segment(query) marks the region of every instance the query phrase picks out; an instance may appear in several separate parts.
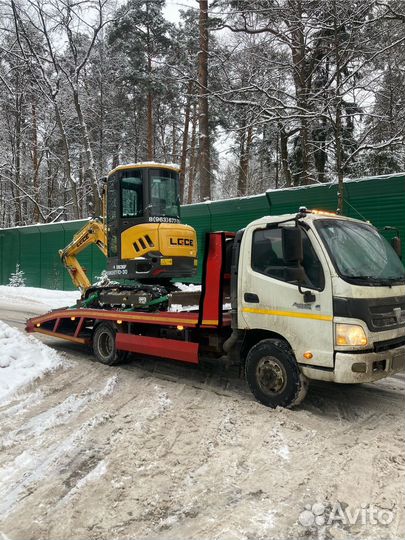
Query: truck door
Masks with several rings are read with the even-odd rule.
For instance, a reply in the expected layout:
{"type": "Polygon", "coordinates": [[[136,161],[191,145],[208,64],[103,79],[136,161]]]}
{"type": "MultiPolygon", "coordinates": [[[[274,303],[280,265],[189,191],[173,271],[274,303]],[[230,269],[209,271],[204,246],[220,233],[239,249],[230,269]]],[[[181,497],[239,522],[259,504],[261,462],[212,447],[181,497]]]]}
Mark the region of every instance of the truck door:
{"type": "Polygon", "coordinates": [[[307,231],[300,227],[303,250],[302,260],[294,263],[284,259],[282,227],[287,225],[275,225],[270,228],[252,228],[245,232],[245,245],[242,249],[243,267],[240,266],[238,289],[239,293],[240,325],[250,329],[267,329],[284,337],[292,346],[298,362],[313,365],[333,367],[334,336],[333,331],[333,306],[330,274],[319,243],[311,230],[307,231]],[[305,290],[309,292],[304,296],[305,290]]]}

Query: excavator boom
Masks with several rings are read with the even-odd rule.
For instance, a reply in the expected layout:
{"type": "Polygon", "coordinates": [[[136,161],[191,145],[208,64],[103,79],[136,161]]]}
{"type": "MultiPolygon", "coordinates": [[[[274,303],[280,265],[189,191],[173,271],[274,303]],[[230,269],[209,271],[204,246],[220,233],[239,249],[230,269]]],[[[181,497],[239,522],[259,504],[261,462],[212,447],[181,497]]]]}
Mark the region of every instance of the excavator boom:
{"type": "Polygon", "coordinates": [[[104,225],[101,220],[96,219],[92,219],[77,233],[74,236],[72,241],[63,249],[58,251],[63,263],[67,270],[75,286],[79,288],[83,294],[91,285],[90,281],[78,260],[77,256],[90,245],[95,244],[102,252],[107,257],[107,239],[104,225]]]}

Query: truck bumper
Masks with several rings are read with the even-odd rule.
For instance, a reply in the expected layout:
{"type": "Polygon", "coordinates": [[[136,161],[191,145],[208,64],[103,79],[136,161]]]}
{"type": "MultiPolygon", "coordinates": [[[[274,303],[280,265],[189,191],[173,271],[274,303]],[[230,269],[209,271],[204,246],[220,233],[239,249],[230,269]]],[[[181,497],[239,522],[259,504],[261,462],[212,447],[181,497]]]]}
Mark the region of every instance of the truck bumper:
{"type": "Polygon", "coordinates": [[[362,383],[373,382],[392,375],[405,369],[405,345],[397,348],[377,353],[360,353],[362,354],[336,352],[335,357],[335,366],[333,370],[325,370],[308,366],[301,366],[303,374],[311,379],[330,381],[338,383],[362,383]]]}

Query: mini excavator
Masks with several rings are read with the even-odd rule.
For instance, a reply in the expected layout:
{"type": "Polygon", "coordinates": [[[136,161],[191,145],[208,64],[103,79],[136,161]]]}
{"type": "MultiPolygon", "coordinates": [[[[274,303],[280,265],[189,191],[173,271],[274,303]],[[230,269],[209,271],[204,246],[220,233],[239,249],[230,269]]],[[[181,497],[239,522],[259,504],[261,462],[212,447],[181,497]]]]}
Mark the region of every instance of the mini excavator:
{"type": "Polygon", "coordinates": [[[102,218],[91,219],[73,238],[72,242],[58,252],[73,282],[82,291],[81,306],[95,308],[159,309],[167,300],[167,295],[175,289],[170,280],[192,277],[197,270],[197,247],[196,232],[192,227],[180,223],[179,184],[179,170],[176,166],[154,163],[119,165],[104,178],[102,218]],[[77,256],[91,244],[95,244],[107,258],[106,283],[92,286],[77,256]],[[125,280],[125,283],[110,283],[116,279],[125,280]]]}

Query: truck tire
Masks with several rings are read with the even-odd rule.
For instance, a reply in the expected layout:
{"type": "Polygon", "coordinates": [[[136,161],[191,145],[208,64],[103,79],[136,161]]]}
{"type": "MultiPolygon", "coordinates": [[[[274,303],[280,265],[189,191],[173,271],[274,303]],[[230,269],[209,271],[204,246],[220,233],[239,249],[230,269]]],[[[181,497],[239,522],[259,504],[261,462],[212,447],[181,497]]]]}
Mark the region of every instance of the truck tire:
{"type": "Polygon", "coordinates": [[[257,400],[263,404],[272,408],[279,407],[291,407],[301,402],[305,397],[308,386],[308,382],[305,376],[301,373],[294,356],[288,345],[281,341],[267,339],[261,341],[251,348],[247,356],[245,367],[245,373],[246,379],[251,391],[257,400]]]}
{"type": "Polygon", "coordinates": [[[126,359],[127,355],[126,351],[118,351],[116,348],[115,341],[116,331],[113,325],[109,323],[101,323],[96,328],[93,334],[92,342],[94,355],[99,362],[106,365],[114,365],[118,364],[126,359]]]}

